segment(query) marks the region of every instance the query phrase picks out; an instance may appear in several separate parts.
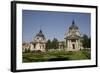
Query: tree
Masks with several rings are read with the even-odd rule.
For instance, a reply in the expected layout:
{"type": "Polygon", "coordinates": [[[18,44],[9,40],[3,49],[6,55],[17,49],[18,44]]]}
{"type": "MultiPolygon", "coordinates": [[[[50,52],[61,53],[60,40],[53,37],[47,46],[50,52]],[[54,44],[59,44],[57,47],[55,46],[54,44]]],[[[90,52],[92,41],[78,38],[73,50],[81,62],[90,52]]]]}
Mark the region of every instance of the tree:
{"type": "Polygon", "coordinates": [[[88,46],[90,49],[91,45],[91,38],[88,38],[88,46]]]}
{"type": "Polygon", "coordinates": [[[59,43],[57,39],[55,38],[54,38],[51,45],[53,49],[58,49],[59,47],[59,43]]]}
{"type": "Polygon", "coordinates": [[[59,43],[57,39],[55,37],[52,41],[52,43],[49,39],[46,44],[46,48],[47,50],[50,49],[58,49],[59,47],[59,43]]]}
{"type": "Polygon", "coordinates": [[[82,38],[82,43],[84,48],[90,48],[91,46],[91,38],[88,38],[88,36],[84,34],[82,38]]]}
{"type": "Polygon", "coordinates": [[[46,44],[46,49],[51,49],[52,48],[51,45],[51,41],[49,39],[46,44]]]}

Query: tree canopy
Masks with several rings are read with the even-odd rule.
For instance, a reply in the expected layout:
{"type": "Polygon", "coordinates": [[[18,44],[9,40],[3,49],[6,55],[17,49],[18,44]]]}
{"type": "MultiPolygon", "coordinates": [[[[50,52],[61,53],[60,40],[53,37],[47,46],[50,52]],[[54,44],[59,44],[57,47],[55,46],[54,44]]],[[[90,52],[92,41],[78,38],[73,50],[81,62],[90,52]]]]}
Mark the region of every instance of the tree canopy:
{"type": "Polygon", "coordinates": [[[84,48],[90,48],[91,46],[91,38],[84,34],[82,38],[82,43],[84,48]]]}
{"type": "Polygon", "coordinates": [[[57,39],[55,37],[52,41],[50,40],[47,41],[46,45],[46,49],[58,49],[59,47],[59,43],[57,39]]]}

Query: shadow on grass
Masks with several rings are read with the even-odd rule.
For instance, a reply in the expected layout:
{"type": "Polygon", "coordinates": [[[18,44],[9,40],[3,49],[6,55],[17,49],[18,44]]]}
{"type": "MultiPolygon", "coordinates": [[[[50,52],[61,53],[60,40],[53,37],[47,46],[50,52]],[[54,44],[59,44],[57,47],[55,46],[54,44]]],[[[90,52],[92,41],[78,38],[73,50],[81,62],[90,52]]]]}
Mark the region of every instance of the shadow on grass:
{"type": "Polygon", "coordinates": [[[50,58],[52,59],[48,59],[48,61],[62,61],[69,60],[69,58],[50,58]]]}

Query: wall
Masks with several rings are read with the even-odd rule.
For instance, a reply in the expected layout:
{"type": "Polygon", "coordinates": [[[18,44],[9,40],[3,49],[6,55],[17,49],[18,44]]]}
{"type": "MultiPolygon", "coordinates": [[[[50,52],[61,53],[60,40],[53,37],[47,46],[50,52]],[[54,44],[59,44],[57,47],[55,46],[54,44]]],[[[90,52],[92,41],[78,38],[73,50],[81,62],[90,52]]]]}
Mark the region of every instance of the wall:
{"type": "MultiPolygon", "coordinates": [[[[11,73],[10,70],[10,1],[12,0],[1,0],[0,3],[0,73],[11,73]]],[[[64,73],[68,72],[66,73],[98,73],[100,72],[100,68],[99,70],[100,67],[97,67],[99,68],[91,68],[77,69],[72,69],[58,70],[46,71],[42,71],[34,72],[34,73],[64,73]]],[[[99,8],[100,8],[100,0],[32,0],[35,1],[43,1],[50,2],[65,3],[69,3],[74,4],[78,3],[82,4],[95,5],[99,5],[99,8]]],[[[100,14],[98,16],[98,21],[100,18],[100,14]]],[[[99,45],[98,51],[100,52],[100,47],[99,45]]],[[[100,37],[100,33],[99,33],[98,37],[100,37]]],[[[100,38],[98,39],[99,41],[100,44],[100,38]]],[[[33,73],[32,71],[28,73],[33,73]]],[[[100,53],[97,54],[100,56],[100,53]]],[[[99,56],[99,61],[100,61],[100,57],[99,56]]],[[[100,9],[99,9],[99,13],[100,13],[100,9]]],[[[99,66],[100,66],[100,64],[99,62],[99,66]]],[[[100,25],[98,25],[99,27],[100,25]]],[[[98,30],[100,31],[100,29],[98,30]]],[[[100,22],[98,23],[99,24],[100,22]]]]}

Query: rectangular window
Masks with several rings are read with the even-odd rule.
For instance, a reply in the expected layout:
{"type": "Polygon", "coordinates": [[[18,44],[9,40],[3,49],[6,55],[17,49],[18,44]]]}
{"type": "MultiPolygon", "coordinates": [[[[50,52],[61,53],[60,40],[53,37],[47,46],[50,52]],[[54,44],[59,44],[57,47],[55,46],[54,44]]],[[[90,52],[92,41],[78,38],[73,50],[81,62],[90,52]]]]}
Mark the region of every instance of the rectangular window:
{"type": "Polygon", "coordinates": [[[73,48],[74,50],[75,48],[75,44],[72,44],[73,48]]]}

